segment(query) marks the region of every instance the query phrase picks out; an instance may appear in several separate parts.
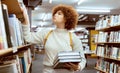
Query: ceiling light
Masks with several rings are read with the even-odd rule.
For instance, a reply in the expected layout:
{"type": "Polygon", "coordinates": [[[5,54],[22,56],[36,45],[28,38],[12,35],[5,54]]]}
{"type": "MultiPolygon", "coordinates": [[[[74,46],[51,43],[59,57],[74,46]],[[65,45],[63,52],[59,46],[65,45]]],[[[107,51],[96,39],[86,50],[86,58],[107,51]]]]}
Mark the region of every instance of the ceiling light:
{"type": "Polygon", "coordinates": [[[83,15],[79,15],[78,19],[82,18],[84,15],[82,14],[83,15]]]}
{"type": "Polygon", "coordinates": [[[104,13],[104,12],[107,13],[111,11],[107,9],[106,9],[77,9],[78,12],[91,12],[104,13]]]}
{"type": "Polygon", "coordinates": [[[49,3],[52,3],[52,0],[49,0],[49,3]]]}
{"type": "Polygon", "coordinates": [[[79,5],[85,0],[79,0],[78,2],[78,6],[79,5]]]}

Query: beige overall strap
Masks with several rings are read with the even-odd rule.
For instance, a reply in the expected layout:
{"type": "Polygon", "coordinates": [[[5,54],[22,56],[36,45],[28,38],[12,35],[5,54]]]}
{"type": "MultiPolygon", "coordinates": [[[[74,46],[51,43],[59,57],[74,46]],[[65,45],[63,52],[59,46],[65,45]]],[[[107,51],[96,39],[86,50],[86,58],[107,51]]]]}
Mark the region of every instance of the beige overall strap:
{"type": "Polygon", "coordinates": [[[50,30],[44,40],[44,47],[45,45],[49,35],[54,31],[52,30],[50,30]]]}
{"type": "Polygon", "coordinates": [[[70,45],[72,48],[73,50],[73,43],[72,38],[72,34],[73,33],[69,32],[70,41],[70,45]]]}

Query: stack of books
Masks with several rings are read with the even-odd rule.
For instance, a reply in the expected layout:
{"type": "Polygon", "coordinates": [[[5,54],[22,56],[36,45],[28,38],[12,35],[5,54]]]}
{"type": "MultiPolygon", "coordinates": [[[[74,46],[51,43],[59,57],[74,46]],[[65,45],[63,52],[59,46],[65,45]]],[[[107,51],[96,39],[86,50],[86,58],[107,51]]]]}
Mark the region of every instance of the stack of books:
{"type": "Polygon", "coordinates": [[[70,63],[68,62],[76,64],[81,62],[81,57],[80,52],[72,51],[63,51],[61,52],[60,52],[57,54],[53,63],[53,68],[58,69],[66,68],[65,67],[65,63],[70,63]]]}

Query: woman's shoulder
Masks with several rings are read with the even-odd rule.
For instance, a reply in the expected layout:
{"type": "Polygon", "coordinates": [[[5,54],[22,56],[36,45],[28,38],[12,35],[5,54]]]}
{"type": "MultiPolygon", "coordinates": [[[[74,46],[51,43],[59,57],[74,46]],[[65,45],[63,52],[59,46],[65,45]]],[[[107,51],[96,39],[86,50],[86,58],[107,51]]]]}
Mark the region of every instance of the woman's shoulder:
{"type": "Polygon", "coordinates": [[[39,30],[38,29],[38,33],[40,33],[44,35],[46,35],[51,31],[53,30],[51,29],[44,28],[39,30]]]}

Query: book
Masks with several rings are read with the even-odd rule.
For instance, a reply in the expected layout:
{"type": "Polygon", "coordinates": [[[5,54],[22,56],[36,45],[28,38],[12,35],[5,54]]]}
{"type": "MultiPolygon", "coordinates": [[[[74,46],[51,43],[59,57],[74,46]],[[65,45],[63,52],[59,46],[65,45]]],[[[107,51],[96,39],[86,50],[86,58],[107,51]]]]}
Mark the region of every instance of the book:
{"type": "Polygon", "coordinates": [[[69,56],[76,55],[80,55],[80,52],[74,51],[62,51],[60,52],[56,55],[61,56],[68,56],[71,55],[69,56]]]}
{"type": "Polygon", "coordinates": [[[53,68],[57,69],[60,68],[67,68],[63,66],[65,65],[63,64],[71,62],[72,63],[76,63],[74,64],[82,62],[81,61],[81,57],[80,52],[72,51],[63,51],[61,52],[60,52],[57,54],[53,63],[53,68]]]}
{"type": "Polygon", "coordinates": [[[3,4],[2,3],[2,8],[4,21],[5,25],[5,31],[7,32],[5,32],[7,36],[6,35],[7,43],[8,47],[12,47],[13,46],[11,40],[10,27],[9,29],[10,26],[9,25],[8,14],[8,10],[7,5],[3,4]]]}
{"type": "Polygon", "coordinates": [[[70,63],[68,62],[72,63],[77,64],[81,62],[81,59],[80,58],[76,59],[78,58],[74,59],[59,59],[53,66],[53,68],[58,69],[66,68],[64,67],[65,63],[70,63]]]}
{"type": "Polygon", "coordinates": [[[4,20],[3,16],[2,5],[0,0],[0,49],[4,49],[8,48],[6,37],[7,37],[5,33],[6,33],[5,28],[4,20]]]}

